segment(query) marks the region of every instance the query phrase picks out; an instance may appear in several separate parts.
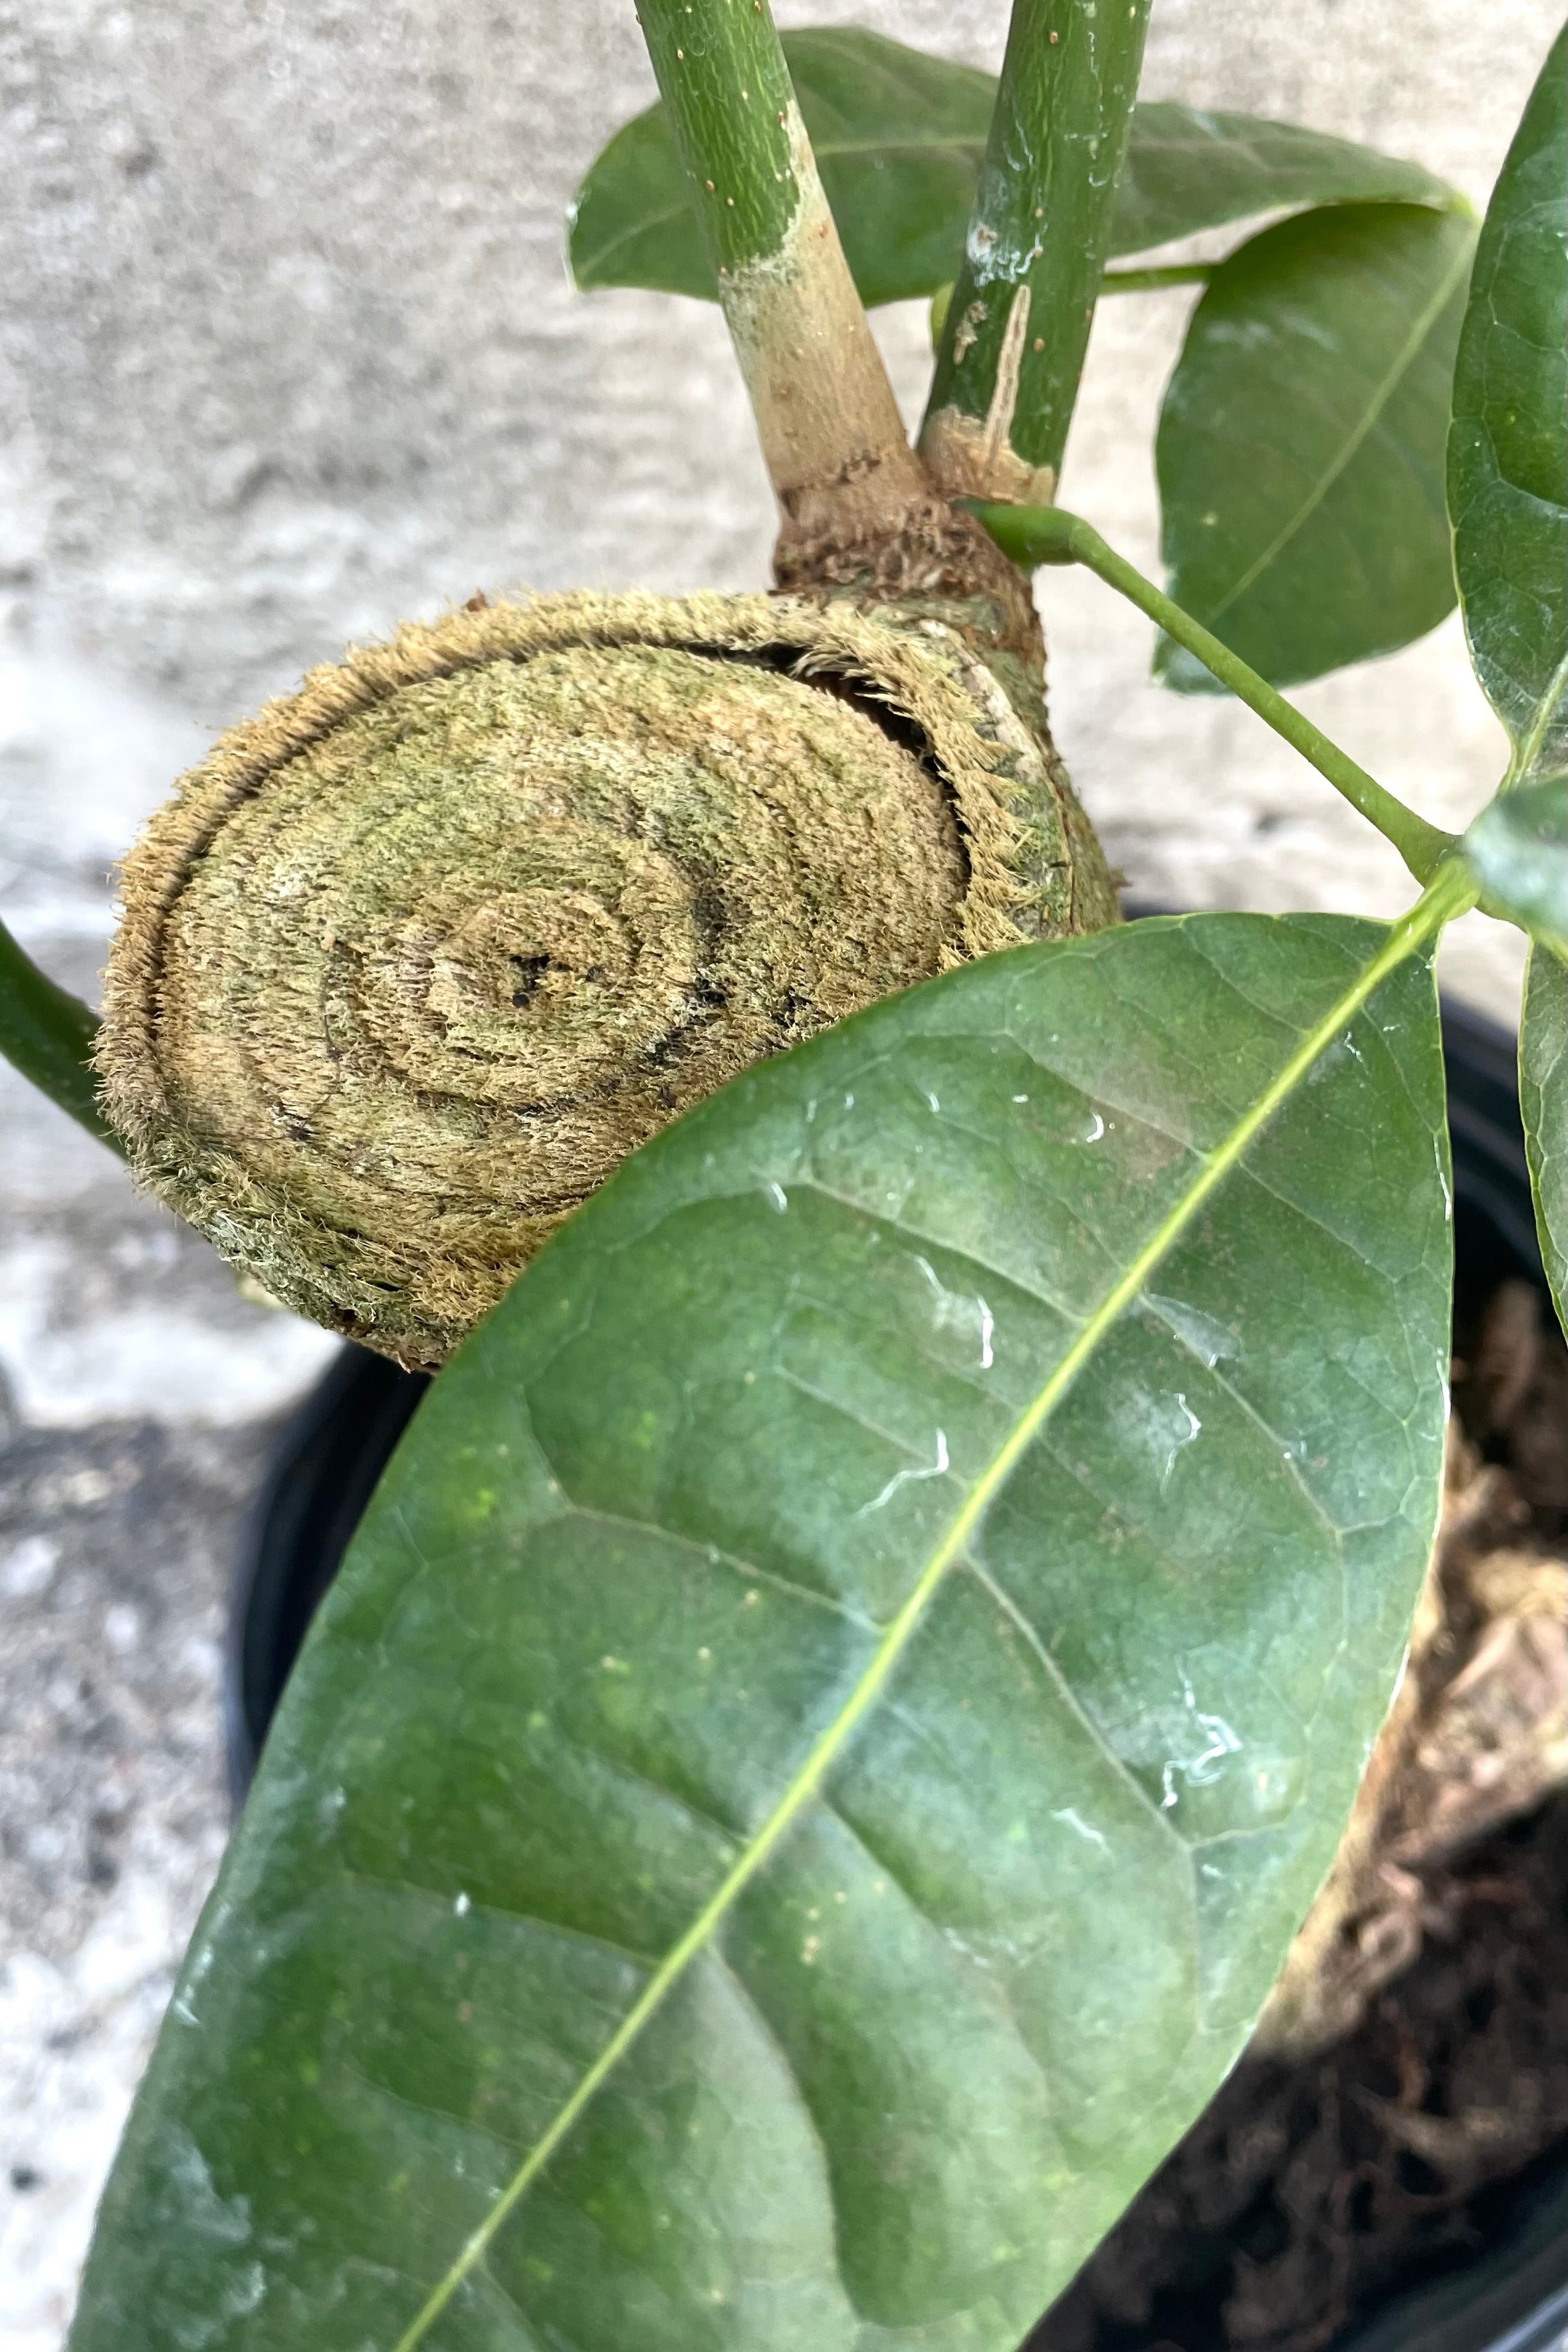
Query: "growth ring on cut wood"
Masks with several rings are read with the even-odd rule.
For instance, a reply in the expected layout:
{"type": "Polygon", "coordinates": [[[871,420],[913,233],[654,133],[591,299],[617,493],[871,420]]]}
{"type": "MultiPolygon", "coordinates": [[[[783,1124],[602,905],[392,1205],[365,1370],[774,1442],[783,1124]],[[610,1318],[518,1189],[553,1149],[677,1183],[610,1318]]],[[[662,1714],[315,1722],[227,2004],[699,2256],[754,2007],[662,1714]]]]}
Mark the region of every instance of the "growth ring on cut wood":
{"type": "Polygon", "coordinates": [[[962,634],[927,617],[808,599],[566,595],[465,609],[326,667],[221,740],[156,817],[127,862],[99,1052],[105,1106],[143,1181],[287,1304],[413,1367],[437,1366],[552,1229],[660,1126],[755,1061],[956,961],[1029,937],[1092,927],[1114,910],[1103,864],[1054,757],[962,634]]]}

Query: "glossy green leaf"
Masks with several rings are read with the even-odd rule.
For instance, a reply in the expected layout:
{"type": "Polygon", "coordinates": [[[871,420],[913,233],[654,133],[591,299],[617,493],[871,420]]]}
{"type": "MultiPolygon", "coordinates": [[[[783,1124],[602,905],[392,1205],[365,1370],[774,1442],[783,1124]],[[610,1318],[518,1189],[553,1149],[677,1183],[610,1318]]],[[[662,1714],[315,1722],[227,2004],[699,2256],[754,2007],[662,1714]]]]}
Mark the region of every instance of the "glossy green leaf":
{"type": "Polygon", "coordinates": [[[1560,774],[1501,793],[1482,811],[1465,835],[1464,851],[1488,911],[1515,922],[1534,935],[1568,951],[1568,775],[1560,774]]]}
{"type": "MultiPolygon", "coordinates": [[[[1552,45],[1500,173],[1482,231],[1456,368],[1448,476],[1458,581],[1476,675],[1513,740],[1508,791],[1473,826],[1469,845],[1482,833],[1505,864],[1531,810],[1552,805],[1533,782],[1568,760],[1568,290],[1563,283],[1568,229],[1568,30],[1552,45]]],[[[1560,1317],[1568,1329],[1568,974],[1561,952],[1538,942],[1530,956],[1520,1036],[1521,1099],[1542,1258],[1560,1317]]],[[[1563,858],[1557,852],[1555,898],[1531,893],[1539,929],[1562,935],[1563,858]]]]}
{"type": "MultiPolygon", "coordinates": [[[[1165,552],[1173,599],[1278,687],[1395,649],[1435,626],[1456,600],[1443,481],[1450,380],[1475,231],[1466,218],[1391,205],[1320,210],[1265,230],[1218,268],[1197,306],[1166,396],[1156,440],[1165,552]]],[[[1215,691],[1212,675],[1167,638],[1160,641],[1155,673],[1178,691],[1215,691]]]]}
{"type": "Polygon", "coordinates": [[[1471,655],[1479,681],[1514,740],[1513,773],[1520,778],[1568,762],[1568,37],[1565,31],[1552,47],[1500,175],[1481,235],[1455,373],[1448,478],[1457,572],[1471,655]]]}
{"type": "MultiPolygon", "coordinates": [[[[862,298],[871,305],[929,295],[957,275],[996,90],[995,78],[857,28],[784,32],[782,43],[827,194],[862,298]]],[[[1160,102],[1136,109],[1112,251],[1129,253],[1251,214],[1285,206],[1376,200],[1451,205],[1454,193],[1424,169],[1301,127],[1160,102]]],[[[590,168],[569,222],[570,267],[580,287],[632,286],[712,299],[716,289],[663,110],[657,104],[622,128],[590,168]]]]}
{"type": "Polygon", "coordinates": [[[1403,161],[1303,126],[1232,112],[1203,110],[1166,100],[1139,105],[1119,194],[1115,253],[1135,252],[1269,210],[1387,201],[1451,210],[1460,202],[1453,189],[1419,164],[1403,161]]]}
{"type": "Polygon", "coordinates": [[[1409,938],[1345,918],[1220,915],[1153,921],[970,964],[750,1073],[649,1145],[570,1223],[465,1349],[417,1415],[309,1641],[186,1965],[102,2209],[71,2352],[538,2352],[566,2345],[700,2352],[1009,2352],[1206,2098],[1238,2050],[1326,1863],[1398,1668],[1436,1513],[1444,1417],[1449,1258],[1442,1083],[1431,967],[1409,938]]]}
{"type": "Polygon", "coordinates": [[[1527,971],[1520,1039],[1520,1084],[1521,1112],[1543,1264],[1560,1318],[1568,1332],[1568,961],[1554,949],[1538,943],[1531,950],[1527,971]]]}
{"type": "Polygon", "coordinates": [[[681,163],[661,101],[626,123],[600,153],[579,189],[568,214],[568,257],[573,279],[580,289],[624,286],[716,300],[716,279],[704,247],[681,163]]]}

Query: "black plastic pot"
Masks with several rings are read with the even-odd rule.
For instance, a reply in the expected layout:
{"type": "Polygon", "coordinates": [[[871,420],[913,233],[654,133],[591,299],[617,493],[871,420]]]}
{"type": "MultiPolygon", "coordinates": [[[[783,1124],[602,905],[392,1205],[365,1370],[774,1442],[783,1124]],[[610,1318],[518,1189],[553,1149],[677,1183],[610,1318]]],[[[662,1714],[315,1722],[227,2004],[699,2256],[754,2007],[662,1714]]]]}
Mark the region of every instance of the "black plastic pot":
{"type": "Polygon", "coordinates": [[[334,1577],[376,1484],[430,1381],[356,1345],[347,1344],[285,1423],[264,1486],[246,1519],[231,1602],[225,1672],[224,1706],[228,1778],[236,1809],[249,1788],[266,1733],[314,1612],[334,1577]]]}
{"type": "MultiPolygon", "coordinates": [[[[225,1685],[225,1715],[230,1780],[237,1804],[249,1786],[263,1738],[315,1609],[334,1576],[371,1492],[429,1382],[349,1345],[285,1426],[269,1476],[250,1517],[234,1592],[225,1685]]],[[[1463,2270],[1392,2296],[1360,2320],[1324,2352],[1562,2352],[1568,2322],[1568,2255],[1562,2225],[1568,2204],[1568,2163],[1558,2154],[1492,2194],[1485,2212],[1487,2245],[1463,2270]]],[[[1504,1030],[1463,1007],[1449,1004],[1442,1016],[1454,1168],[1457,1329],[1462,1331],[1504,1277],[1523,1277],[1544,1288],[1518,1106],[1515,1041],[1504,1030]]]]}
{"type": "Polygon", "coordinates": [[[1564,2218],[1568,2209],[1568,2163],[1559,2152],[1541,2160],[1515,2180],[1500,2185],[1477,2201],[1487,2240],[1483,2252],[1441,2278],[1396,2294],[1335,2340],[1327,2352],[1562,2352],[1568,2331],[1568,2252],[1564,2241],[1564,2218]]]}

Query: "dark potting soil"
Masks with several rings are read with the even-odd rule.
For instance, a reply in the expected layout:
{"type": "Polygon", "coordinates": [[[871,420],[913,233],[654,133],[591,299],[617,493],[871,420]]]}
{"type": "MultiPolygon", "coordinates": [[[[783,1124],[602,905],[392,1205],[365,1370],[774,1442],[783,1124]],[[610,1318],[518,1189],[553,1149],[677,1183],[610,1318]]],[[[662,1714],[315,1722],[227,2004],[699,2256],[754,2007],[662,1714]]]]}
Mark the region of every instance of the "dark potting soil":
{"type": "Polygon", "coordinates": [[[1028,2352],[1315,2352],[1343,2327],[1357,2305],[1407,2267],[1438,2272],[1484,2243],[1476,2200],[1568,2133],[1568,1800],[1560,1797],[1427,1880],[1448,1924],[1346,2042],[1301,2066],[1244,2058],[1205,2114],[1029,2340],[1028,2352]]]}
{"type": "MultiPolygon", "coordinates": [[[[1437,2276],[1472,2259],[1485,2242],[1488,2194],[1568,2139],[1568,1792],[1449,1858],[1420,1868],[1427,1937],[1418,1958],[1375,2000],[1354,2032],[1331,2049],[1298,2063],[1249,2054],[1068,2290],[1028,2338],[1027,2352],[1322,2352],[1360,2308],[1394,2283],[1437,2276]]],[[[1560,1551],[1568,1520],[1568,1351],[1514,1282],[1456,1332],[1455,1400],[1468,1436],[1515,1490],[1515,1523],[1541,1547],[1560,1551]]]]}

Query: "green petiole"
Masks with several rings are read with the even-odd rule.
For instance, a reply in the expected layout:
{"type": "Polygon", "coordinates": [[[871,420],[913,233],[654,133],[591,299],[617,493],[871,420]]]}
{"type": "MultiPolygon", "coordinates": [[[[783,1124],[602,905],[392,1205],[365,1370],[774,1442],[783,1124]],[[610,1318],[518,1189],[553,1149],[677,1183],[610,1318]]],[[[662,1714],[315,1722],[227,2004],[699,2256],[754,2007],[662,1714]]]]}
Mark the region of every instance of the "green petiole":
{"type": "Polygon", "coordinates": [[[88,1005],[50,980],[28,956],[4,924],[0,922],[0,1053],[45,1095],[111,1150],[123,1150],[99,1108],[91,1053],[99,1023],[88,1005]]]}
{"type": "Polygon", "coordinates": [[[1002,551],[1023,568],[1077,562],[1091,570],[1159,625],[1310,762],[1396,848],[1416,880],[1427,886],[1458,845],[1458,836],[1430,824],[1384,787],[1228,647],[1113,550],[1089,522],[1061,509],[974,503],[972,508],[1002,551]]]}

